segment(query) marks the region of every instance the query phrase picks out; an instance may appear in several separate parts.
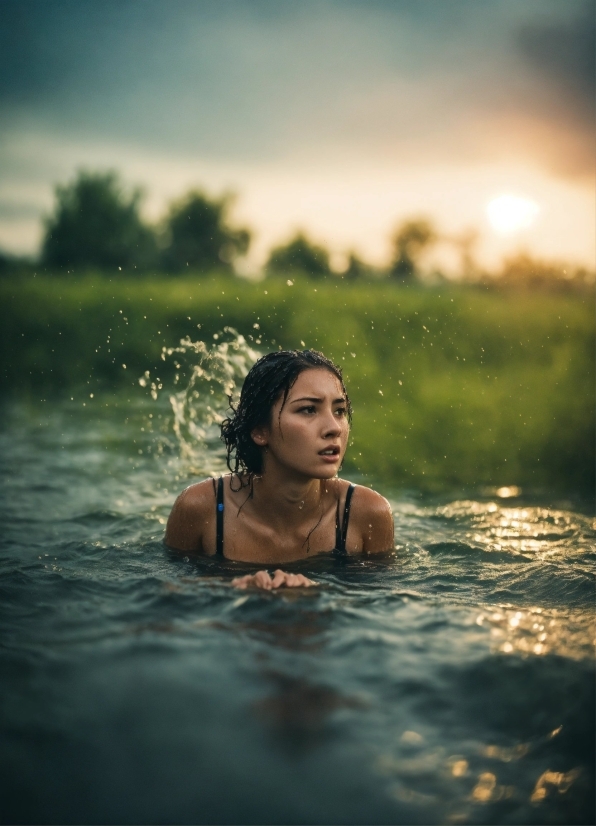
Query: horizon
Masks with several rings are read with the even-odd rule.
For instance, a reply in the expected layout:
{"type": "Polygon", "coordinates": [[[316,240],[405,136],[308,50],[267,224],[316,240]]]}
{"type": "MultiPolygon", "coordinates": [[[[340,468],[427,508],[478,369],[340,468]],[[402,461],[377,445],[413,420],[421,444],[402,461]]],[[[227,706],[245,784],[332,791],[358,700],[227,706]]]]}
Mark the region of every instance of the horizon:
{"type": "MultiPolygon", "coordinates": [[[[231,218],[256,233],[245,268],[256,272],[270,250],[300,230],[330,249],[335,266],[352,250],[376,267],[388,262],[390,236],[402,220],[427,215],[447,237],[478,231],[477,258],[480,266],[492,270],[502,258],[523,250],[538,258],[593,268],[596,254],[593,137],[594,3],[581,1],[538,0],[523,4],[502,0],[480,6],[468,0],[401,2],[305,2],[298,6],[236,0],[215,4],[140,2],[84,4],[64,2],[48,5],[35,0],[26,5],[6,1],[0,10],[3,31],[0,64],[0,170],[0,247],[11,254],[34,255],[40,245],[42,216],[52,210],[54,185],[71,181],[78,169],[118,169],[126,185],[145,187],[144,218],[157,221],[170,201],[197,187],[216,197],[226,191],[238,192],[231,218]]],[[[431,264],[453,273],[458,266],[446,247],[431,264]]]]}

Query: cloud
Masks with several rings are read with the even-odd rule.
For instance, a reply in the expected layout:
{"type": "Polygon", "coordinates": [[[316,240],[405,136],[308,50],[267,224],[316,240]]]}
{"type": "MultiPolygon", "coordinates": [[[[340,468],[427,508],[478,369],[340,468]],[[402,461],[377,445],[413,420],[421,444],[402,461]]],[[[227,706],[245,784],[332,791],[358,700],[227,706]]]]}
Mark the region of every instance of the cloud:
{"type": "Polygon", "coordinates": [[[567,21],[540,21],[523,24],[517,33],[516,44],[523,59],[534,72],[540,83],[540,94],[528,101],[531,111],[542,121],[547,152],[556,170],[565,173],[594,175],[594,120],[596,112],[596,38],[595,13],[593,1],[569,4],[575,14],[567,21]]]}
{"type": "Polygon", "coordinates": [[[421,210],[418,191],[432,204],[434,181],[438,200],[461,200],[456,190],[485,174],[474,170],[531,168],[588,190],[586,185],[593,161],[589,65],[592,33],[585,0],[490,0],[304,0],[298,4],[273,0],[167,0],[106,0],[82,3],[77,0],[4,0],[0,5],[0,198],[0,243],[14,242],[18,219],[22,249],[38,235],[34,216],[50,208],[53,184],[70,179],[77,167],[117,167],[129,181],[147,185],[154,213],[190,185],[238,189],[253,212],[243,216],[248,223],[268,222],[268,239],[299,221],[316,231],[331,210],[341,212],[343,186],[356,210],[372,214],[379,234],[408,209],[421,210]],[[259,193],[286,203],[277,218],[259,193]]]}
{"type": "Polygon", "coordinates": [[[570,112],[583,124],[593,124],[595,108],[596,35],[594,2],[582,2],[576,16],[568,22],[525,24],[521,27],[517,38],[520,50],[529,63],[541,73],[547,83],[552,84],[554,93],[563,95],[570,112]]]}
{"type": "Polygon", "coordinates": [[[558,45],[557,60],[569,70],[574,52],[577,1],[522,3],[517,0],[440,0],[322,0],[283,4],[273,0],[220,0],[216,3],[197,3],[192,0],[126,0],[105,0],[95,3],[4,0],[0,8],[0,111],[5,129],[62,131],[81,141],[102,139],[218,159],[266,161],[288,157],[364,156],[376,151],[390,159],[398,154],[444,160],[449,153],[472,158],[487,155],[477,123],[483,119],[492,126],[500,115],[533,112],[545,122],[557,117],[561,107],[558,81],[548,79],[551,29],[568,32],[569,47],[558,45]],[[549,105],[536,106],[536,88],[549,105]],[[539,75],[535,84],[528,73],[533,67],[539,75]]]}

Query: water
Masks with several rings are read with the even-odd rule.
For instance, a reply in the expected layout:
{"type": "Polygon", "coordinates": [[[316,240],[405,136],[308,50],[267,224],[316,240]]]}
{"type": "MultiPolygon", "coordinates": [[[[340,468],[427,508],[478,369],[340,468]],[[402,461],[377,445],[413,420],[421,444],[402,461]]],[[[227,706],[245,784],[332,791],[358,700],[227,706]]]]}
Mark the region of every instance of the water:
{"type": "Polygon", "coordinates": [[[343,566],[327,556],[290,566],[316,579],[321,587],[304,592],[248,593],[231,589],[229,579],[248,566],[175,555],[162,546],[163,527],[176,493],[197,475],[218,471],[223,459],[213,440],[220,408],[203,404],[213,386],[229,388],[246,367],[240,351],[231,377],[213,371],[170,395],[179,430],[175,439],[167,393],[154,401],[139,388],[126,397],[69,399],[32,406],[17,402],[4,407],[1,436],[1,719],[2,823],[592,823],[594,815],[594,621],[595,525],[584,507],[542,500],[502,499],[493,494],[434,500],[391,492],[390,480],[367,480],[391,499],[396,517],[395,555],[373,560],[354,558],[343,566]]]}

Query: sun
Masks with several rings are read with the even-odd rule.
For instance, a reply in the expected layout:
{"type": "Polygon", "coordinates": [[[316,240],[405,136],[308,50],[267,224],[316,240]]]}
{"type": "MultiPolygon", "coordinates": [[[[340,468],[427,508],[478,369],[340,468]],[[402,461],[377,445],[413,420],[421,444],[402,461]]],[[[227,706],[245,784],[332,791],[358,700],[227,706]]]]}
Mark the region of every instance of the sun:
{"type": "Polygon", "coordinates": [[[490,224],[499,234],[509,235],[530,227],[534,222],[540,210],[539,206],[532,200],[518,196],[507,194],[503,194],[491,200],[487,206],[487,213],[490,224]]]}

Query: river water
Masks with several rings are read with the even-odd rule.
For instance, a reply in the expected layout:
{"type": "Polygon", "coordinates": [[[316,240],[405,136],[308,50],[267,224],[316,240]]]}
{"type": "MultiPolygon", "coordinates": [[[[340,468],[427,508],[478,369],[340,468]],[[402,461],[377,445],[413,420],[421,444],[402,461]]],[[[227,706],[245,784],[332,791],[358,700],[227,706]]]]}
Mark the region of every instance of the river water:
{"type": "Polygon", "coordinates": [[[339,563],[328,556],[293,565],[321,583],[306,592],[237,592],[228,583],[245,565],[173,555],[162,544],[164,525],[175,495],[186,484],[222,467],[208,412],[188,415],[188,392],[171,397],[178,424],[173,438],[171,407],[163,396],[156,401],[139,393],[94,399],[89,394],[33,405],[18,401],[4,406],[1,435],[1,765],[3,788],[0,816],[3,823],[594,823],[594,634],[595,524],[586,506],[491,491],[432,499],[393,490],[389,479],[365,480],[389,498],[395,513],[396,551],[387,558],[339,563]]]}

